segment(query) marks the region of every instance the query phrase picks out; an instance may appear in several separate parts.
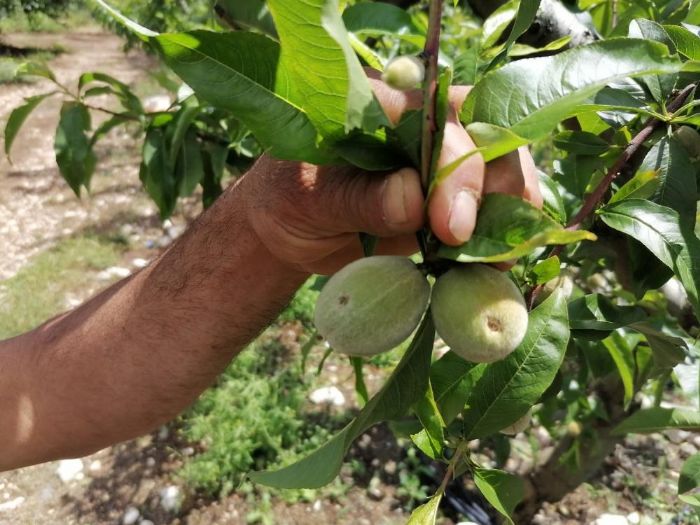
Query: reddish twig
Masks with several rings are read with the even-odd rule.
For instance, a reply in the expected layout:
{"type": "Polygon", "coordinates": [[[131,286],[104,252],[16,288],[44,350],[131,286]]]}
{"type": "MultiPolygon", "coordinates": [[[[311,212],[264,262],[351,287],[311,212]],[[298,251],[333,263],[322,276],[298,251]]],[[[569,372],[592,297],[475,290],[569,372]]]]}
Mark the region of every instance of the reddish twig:
{"type": "Polygon", "coordinates": [[[426,66],[426,72],[424,86],[423,119],[421,149],[421,179],[424,191],[428,191],[437,124],[436,120],[437,108],[437,92],[439,48],[441,31],[441,20],[443,8],[443,0],[432,0],[430,4],[428,31],[423,56],[426,66]]]}
{"type": "MultiPolygon", "coordinates": [[[[645,143],[664,121],[652,117],[646,121],[642,129],[630,142],[603,179],[589,196],[585,200],[581,208],[575,216],[571,219],[566,228],[572,231],[578,230],[586,219],[592,215],[609,190],[613,182],[645,143]]],[[[692,84],[682,90],[667,106],[667,113],[671,114],[683,107],[687,98],[698,85],[692,84]]],[[[530,309],[532,308],[542,288],[541,284],[532,290],[529,300],[530,309]]],[[[549,257],[557,256],[562,253],[564,246],[560,244],[551,251],[549,257]]]]}

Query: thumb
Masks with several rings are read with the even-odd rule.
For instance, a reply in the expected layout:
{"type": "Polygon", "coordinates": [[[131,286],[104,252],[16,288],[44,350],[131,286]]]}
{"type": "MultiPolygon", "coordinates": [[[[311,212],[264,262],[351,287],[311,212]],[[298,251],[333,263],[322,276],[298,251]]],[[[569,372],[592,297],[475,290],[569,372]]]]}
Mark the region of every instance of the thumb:
{"type": "Polygon", "coordinates": [[[389,237],[414,232],[422,227],[424,220],[424,199],[419,175],[415,169],[405,168],[384,176],[376,174],[362,173],[349,176],[338,172],[339,180],[332,175],[324,179],[317,197],[316,205],[326,209],[324,215],[330,215],[330,228],[338,232],[363,232],[382,237],[389,237]]]}

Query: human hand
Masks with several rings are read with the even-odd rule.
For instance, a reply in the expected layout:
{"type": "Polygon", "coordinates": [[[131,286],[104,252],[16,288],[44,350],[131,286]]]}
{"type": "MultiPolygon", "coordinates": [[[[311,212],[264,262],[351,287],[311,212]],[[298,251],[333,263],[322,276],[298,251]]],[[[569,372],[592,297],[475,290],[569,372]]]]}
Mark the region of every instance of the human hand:
{"type": "MultiPolygon", "coordinates": [[[[414,233],[425,224],[426,215],[419,174],[412,168],[405,168],[389,174],[369,173],[350,167],[318,167],[311,164],[279,161],[264,155],[238,185],[248,206],[247,216],[258,237],[272,255],[285,263],[309,273],[330,274],[363,255],[357,232],[365,232],[380,237],[377,254],[411,254],[417,250],[414,233]]],[[[459,245],[469,240],[473,232],[479,203],[483,194],[497,192],[520,196],[540,207],[542,203],[534,163],[526,147],[485,165],[480,155],[470,156],[434,190],[427,207],[427,219],[433,232],[446,245],[459,245]]],[[[450,110],[438,166],[445,166],[476,148],[458,118],[458,111],[469,91],[468,87],[453,87],[450,93],[450,110]]],[[[392,89],[370,72],[370,82],[388,117],[396,123],[405,111],[418,108],[423,104],[421,91],[405,92],[392,89]]]]}

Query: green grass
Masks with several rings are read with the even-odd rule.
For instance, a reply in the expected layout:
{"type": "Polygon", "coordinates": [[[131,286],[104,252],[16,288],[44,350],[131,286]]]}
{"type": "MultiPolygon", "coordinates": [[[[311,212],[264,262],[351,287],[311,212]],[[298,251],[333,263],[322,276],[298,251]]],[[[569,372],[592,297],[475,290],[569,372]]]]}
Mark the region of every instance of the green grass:
{"type": "Polygon", "coordinates": [[[18,66],[25,62],[31,62],[44,63],[61,53],[65,51],[58,46],[56,48],[48,50],[31,51],[20,57],[16,57],[0,56],[0,85],[10,83],[29,83],[34,82],[36,77],[20,77],[16,76],[16,71],[18,66]]]}
{"type": "Polygon", "coordinates": [[[8,338],[32,329],[48,319],[66,310],[66,294],[80,290],[86,285],[86,271],[104,269],[117,263],[119,259],[119,248],[117,244],[100,238],[86,237],[63,240],[55,247],[35,257],[15,276],[0,283],[0,339],[8,338]]]}
{"type": "Polygon", "coordinates": [[[329,439],[333,430],[343,423],[325,413],[308,413],[306,397],[314,382],[314,373],[302,373],[300,355],[291,353],[277,338],[279,325],[291,321],[301,321],[308,331],[311,326],[315,300],[318,294],[311,280],[302,287],[274,325],[236,358],[222,375],[214,388],[208,390],[182,419],[182,434],[188,441],[203,442],[206,451],[186,461],[181,473],[189,484],[213,494],[239,488],[246,472],[290,463],[313,450],[329,439]]]}
{"type": "Polygon", "coordinates": [[[87,25],[97,25],[89,9],[79,6],[68,9],[57,17],[41,13],[37,13],[30,16],[21,11],[15,11],[11,15],[0,19],[0,33],[25,32],[63,32],[78,28],[83,28],[87,25]]]}

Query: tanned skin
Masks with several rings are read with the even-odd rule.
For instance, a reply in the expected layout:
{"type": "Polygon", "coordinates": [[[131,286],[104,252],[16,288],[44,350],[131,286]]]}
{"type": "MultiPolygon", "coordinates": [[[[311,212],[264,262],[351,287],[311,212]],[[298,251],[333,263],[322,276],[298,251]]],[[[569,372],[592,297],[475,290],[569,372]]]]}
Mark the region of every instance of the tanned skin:
{"type": "MultiPolygon", "coordinates": [[[[200,393],[212,384],[234,356],[274,319],[299,287],[312,273],[330,274],[362,255],[357,233],[362,231],[381,236],[380,252],[407,254],[416,251],[414,232],[427,220],[443,242],[456,246],[471,237],[481,194],[496,191],[517,195],[542,205],[533,163],[525,149],[485,166],[478,154],[469,158],[437,189],[426,208],[417,172],[408,168],[387,175],[363,173],[348,167],[318,167],[306,164],[276,161],[265,156],[194,223],[187,233],[145,269],[107,289],[83,305],[19,337],[0,343],[0,471],[61,458],[84,456],[109,445],[142,435],[169,421],[193,403],[200,393]]],[[[447,128],[440,164],[445,165],[475,147],[459,122],[454,110],[447,128]]],[[[372,79],[373,86],[389,117],[396,121],[406,109],[420,105],[420,93],[399,93],[372,79]]],[[[452,104],[459,109],[468,90],[456,87],[452,94],[452,104]]]]}

